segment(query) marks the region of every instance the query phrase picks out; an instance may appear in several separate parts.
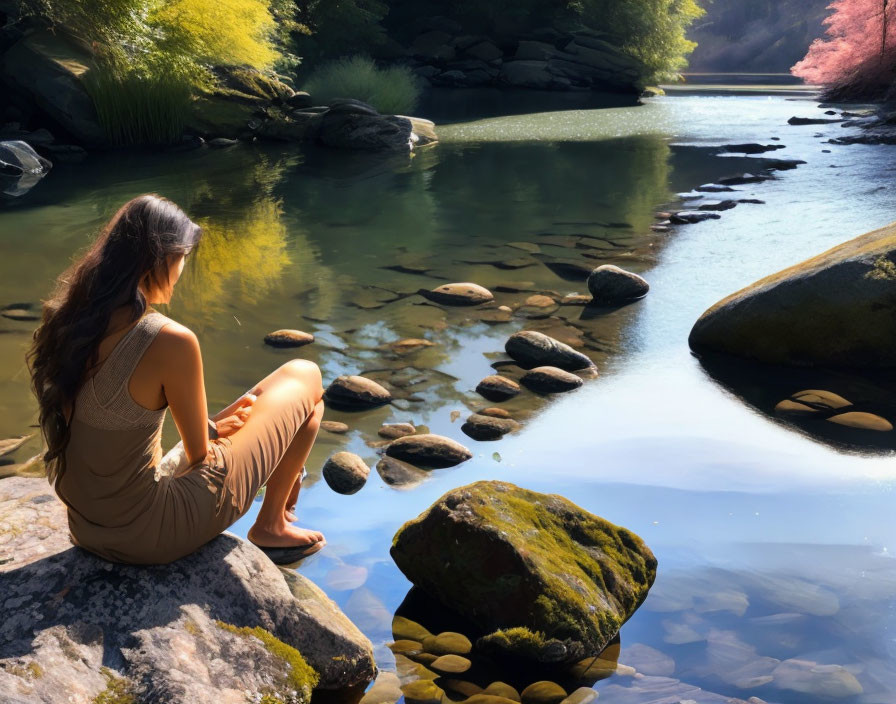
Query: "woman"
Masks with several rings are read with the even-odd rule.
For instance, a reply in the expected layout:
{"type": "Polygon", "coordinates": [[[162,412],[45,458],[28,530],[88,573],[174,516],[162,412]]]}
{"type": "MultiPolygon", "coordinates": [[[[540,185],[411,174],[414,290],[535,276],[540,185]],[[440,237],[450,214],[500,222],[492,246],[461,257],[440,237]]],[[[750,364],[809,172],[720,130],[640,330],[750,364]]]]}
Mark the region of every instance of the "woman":
{"type": "Polygon", "coordinates": [[[46,304],[28,356],[34,390],[39,403],[39,421],[47,446],[45,458],[49,479],[67,508],[72,542],[112,561],[142,564],[171,562],[198,549],[246,513],[261,486],[266,486],[263,504],[247,537],[278,562],[291,562],[321,549],[325,542],[321,533],[292,526],[305,463],[318,430],[323,411],[321,377],[316,364],[298,359],[286,363],[209,421],[198,339],[190,330],[148,307],[169,302],[187,256],[200,239],[200,228],[169,200],[150,194],[131,199],[112,218],[88,252],[60,277],[53,297],[46,304]],[[161,429],[168,407],[181,436],[187,467],[173,475],[161,473],[161,429]]]}

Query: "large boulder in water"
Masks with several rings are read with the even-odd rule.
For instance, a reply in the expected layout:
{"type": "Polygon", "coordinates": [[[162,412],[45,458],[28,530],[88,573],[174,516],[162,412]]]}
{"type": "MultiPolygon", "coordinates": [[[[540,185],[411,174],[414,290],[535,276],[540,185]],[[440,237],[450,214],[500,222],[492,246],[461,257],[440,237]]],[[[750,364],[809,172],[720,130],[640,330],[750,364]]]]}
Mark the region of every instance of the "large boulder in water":
{"type": "Polygon", "coordinates": [[[895,224],[861,236],[794,266],[760,280],[718,302],[703,314],[692,329],[689,340],[692,349],[699,353],[719,352],[768,363],[808,366],[879,368],[896,367],[896,254],[896,228],[895,224]]]}
{"type": "Polygon", "coordinates": [[[317,139],[323,145],[334,148],[380,152],[409,152],[413,146],[413,124],[408,118],[394,115],[382,115],[369,105],[355,100],[337,100],[332,102],[328,110],[322,114],[317,139]]]}
{"type": "Polygon", "coordinates": [[[135,566],[110,563],[70,544],[65,509],[44,480],[17,477],[0,480],[0,689],[3,701],[10,704],[66,702],[72,704],[119,701],[162,702],[173,704],[216,701],[232,702],[269,697],[278,701],[308,702],[311,688],[339,689],[361,685],[374,678],[376,671],[370,642],[320,589],[295,571],[278,569],[257,547],[226,532],[187,557],[167,565],[135,566]]]}
{"type": "Polygon", "coordinates": [[[421,515],[398,529],[390,553],[400,569],[418,588],[492,633],[488,644],[501,643],[502,650],[531,649],[533,643],[563,642],[568,652],[590,655],[599,653],[644,600],[655,577],[657,561],[640,537],[584,510],[561,496],[541,494],[498,481],[482,481],[448,492],[421,515]]]}

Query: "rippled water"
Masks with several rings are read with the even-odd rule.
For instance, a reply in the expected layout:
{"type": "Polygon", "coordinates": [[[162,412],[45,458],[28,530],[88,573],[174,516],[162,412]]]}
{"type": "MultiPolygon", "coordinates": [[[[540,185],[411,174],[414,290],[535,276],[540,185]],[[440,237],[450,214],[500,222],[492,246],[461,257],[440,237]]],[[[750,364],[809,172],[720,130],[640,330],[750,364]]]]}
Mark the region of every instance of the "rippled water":
{"type": "MultiPolygon", "coordinates": [[[[494,96],[432,107],[443,142],[412,157],[387,160],[326,152],[301,155],[270,146],[187,153],[95,156],[82,165],[61,165],[28,196],[1,209],[0,304],[38,302],[56,274],[123,200],[149,190],[169,196],[206,224],[208,236],[169,313],[197,331],[203,346],[210,403],[219,407],[292,354],[262,345],[263,334],[287,326],[314,332],[317,342],[299,352],[321,364],[326,378],[362,371],[397,386],[396,405],[362,414],[327,413],[353,428],[347,436],[322,434],[309,464],[310,480],[300,500],[301,523],[325,531],[329,547],[299,568],[323,587],[375,642],[381,667],[390,668],[391,619],[410,588],[388,556],[394,530],[452,487],[487,477],[561,494],[644,537],[659,559],[658,579],[646,603],[622,629],[620,663],[634,665],[596,683],[603,702],[714,701],[755,696],[770,702],[812,704],[825,697],[865,704],[896,702],[896,565],[888,552],[896,527],[892,505],[896,467],[887,441],[858,432],[836,439],[783,424],[770,413],[775,401],[816,381],[785,371],[730,374],[720,386],[689,353],[685,339],[694,320],[714,301],[757,278],[893,220],[894,149],[827,145],[824,140],[850,130],[834,125],[789,127],[788,117],[822,115],[815,101],[774,96],[701,95],[652,98],[646,105],[584,110],[566,106],[498,118],[494,96]],[[506,335],[524,327],[543,329],[582,346],[600,366],[601,376],[569,396],[546,400],[521,397],[508,405],[525,421],[522,433],[489,443],[466,439],[458,429],[468,410],[488,406],[471,391],[501,358],[506,335]],[[465,280],[524,291],[497,294],[498,303],[519,304],[533,291],[585,292],[581,278],[557,276],[558,263],[609,263],[645,273],[652,290],[642,302],[600,315],[563,306],[550,317],[490,326],[469,310],[442,310],[413,295],[418,288],[465,280]],[[374,464],[379,423],[408,420],[463,441],[475,459],[406,490],[391,489],[375,473],[356,496],[338,496],[317,480],[322,462],[338,448],[357,452],[374,464]],[[714,146],[771,139],[787,145],[771,157],[806,160],[806,164],[735,194],[765,201],[764,205],[742,204],[716,220],[663,233],[650,232],[655,210],[699,184],[762,168],[755,158],[714,156],[714,146]],[[383,346],[405,337],[425,337],[436,345],[405,357],[383,346]]],[[[0,438],[24,433],[35,416],[21,354],[34,323],[0,319],[0,438]]],[[[886,403],[888,380],[817,379],[858,402],[886,403]]],[[[20,462],[38,449],[33,440],[13,456],[20,462]]],[[[245,536],[249,515],[234,528],[245,536]]]]}

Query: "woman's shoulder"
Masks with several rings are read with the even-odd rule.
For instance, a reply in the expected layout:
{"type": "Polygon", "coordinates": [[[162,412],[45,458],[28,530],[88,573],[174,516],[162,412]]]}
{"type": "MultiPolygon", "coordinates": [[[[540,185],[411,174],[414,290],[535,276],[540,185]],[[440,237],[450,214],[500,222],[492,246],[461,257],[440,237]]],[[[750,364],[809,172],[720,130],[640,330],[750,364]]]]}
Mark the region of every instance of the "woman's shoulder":
{"type": "Polygon", "coordinates": [[[195,334],[186,326],[154,310],[149,313],[154,317],[158,330],[153,346],[161,351],[180,352],[198,347],[198,340],[195,334]]]}

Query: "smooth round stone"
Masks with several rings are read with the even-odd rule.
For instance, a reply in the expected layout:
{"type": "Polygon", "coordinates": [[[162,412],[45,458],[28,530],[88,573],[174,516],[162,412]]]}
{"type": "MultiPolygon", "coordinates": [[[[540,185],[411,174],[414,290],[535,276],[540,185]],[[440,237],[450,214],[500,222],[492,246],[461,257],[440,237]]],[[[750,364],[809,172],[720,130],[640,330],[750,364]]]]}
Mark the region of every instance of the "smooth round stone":
{"type": "Polygon", "coordinates": [[[579,681],[587,681],[591,682],[608,677],[617,671],[618,661],[600,658],[590,657],[582,660],[574,664],[569,670],[569,674],[579,681]]]}
{"type": "Polygon", "coordinates": [[[448,654],[440,656],[428,666],[436,672],[447,674],[460,674],[469,670],[472,665],[470,660],[459,655],[448,654]]]}
{"type": "Polygon", "coordinates": [[[796,393],[791,396],[793,400],[800,403],[834,410],[853,405],[848,400],[832,392],[821,390],[805,390],[796,393]]]}
{"type": "Polygon", "coordinates": [[[315,337],[309,333],[293,329],[282,329],[270,333],[265,336],[264,341],[267,345],[280,348],[291,348],[298,347],[312,343],[315,337]]]}
{"type": "Polygon", "coordinates": [[[341,422],[328,420],[323,420],[320,425],[321,429],[330,433],[337,434],[346,434],[349,430],[349,426],[346,424],[341,422]]]}
{"type": "Polygon", "coordinates": [[[518,691],[510,685],[500,681],[489,684],[483,691],[482,694],[506,698],[516,702],[520,702],[520,696],[518,691]]]}
{"type": "Polygon", "coordinates": [[[472,643],[465,635],[455,632],[443,632],[437,635],[425,638],[422,642],[425,651],[431,653],[438,655],[465,655],[471,652],[472,648],[472,643]]]}
{"type": "Polygon", "coordinates": [[[498,375],[491,375],[481,380],[476,388],[476,392],[488,400],[495,402],[501,402],[512,398],[518,395],[521,391],[519,384],[511,379],[498,375]]]}
{"type": "Polygon", "coordinates": [[[40,313],[37,311],[22,307],[10,307],[0,310],[0,315],[8,319],[16,321],[35,321],[40,320],[40,313]]]}
{"type": "Polygon", "coordinates": [[[528,297],[524,302],[524,306],[536,308],[552,308],[557,305],[557,301],[550,297],[542,294],[535,294],[528,297]]]}
{"type": "Polygon", "coordinates": [[[420,642],[412,640],[397,640],[388,646],[393,653],[399,653],[407,655],[422,652],[423,647],[420,642]]]}
{"type": "Polygon", "coordinates": [[[431,290],[420,289],[419,293],[428,300],[445,305],[460,306],[469,306],[482,304],[493,300],[493,294],[487,289],[477,284],[468,282],[460,283],[446,284],[431,290]]]}
{"type": "Polygon", "coordinates": [[[547,681],[540,681],[532,684],[525,688],[521,693],[521,700],[522,704],[559,704],[567,695],[566,691],[559,685],[553,682],[547,681]]]}
{"type": "Polygon", "coordinates": [[[326,482],[335,492],[346,495],[354,494],[362,488],[366,482],[369,475],[370,469],[363,459],[352,452],[338,452],[328,459],[323,468],[322,473],[326,482]]]}
{"type": "Polygon", "coordinates": [[[586,281],[595,303],[612,305],[629,301],[645,296],[649,290],[649,284],[640,276],[614,265],[603,265],[593,270],[586,281]]]}
{"type": "Polygon", "coordinates": [[[519,702],[519,698],[515,699],[489,694],[482,692],[465,699],[464,704],[516,704],[519,702]]]}
{"type": "Polygon", "coordinates": [[[392,632],[394,640],[413,640],[421,643],[427,637],[432,635],[428,630],[416,622],[401,616],[396,615],[393,619],[392,624],[392,632]]]}
{"type": "Polygon", "coordinates": [[[510,307],[503,305],[495,308],[489,308],[481,309],[477,312],[477,316],[480,321],[491,324],[505,323],[511,320],[513,312],[510,307]]]}
{"type": "MultiPolygon", "coordinates": [[[[409,655],[408,657],[424,666],[429,666],[440,657],[431,653],[421,652],[409,655]]],[[[436,679],[437,675],[434,671],[426,670],[433,673],[429,679],[436,679]]]]}
{"type": "Polygon", "coordinates": [[[439,685],[445,690],[450,693],[456,694],[466,699],[482,692],[482,688],[474,683],[462,680],[447,678],[439,678],[439,685]]]}
{"type": "Polygon", "coordinates": [[[472,414],[466,421],[461,428],[462,432],[474,439],[479,440],[498,440],[506,434],[519,429],[520,425],[515,421],[511,419],[499,418],[477,414],[472,414]]]}
{"type": "Polygon", "coordinates": [[[406,703],[407,704],[441,704],[444,696],[444,691],[431,680],[420,679],[406,684],[401,687],[406,703]]]}
{"type": "Polygon", "coordinates": [[[325,402],[337,409],[346,410],[363,410],[378,407],[390,403],[392,399],[391,393],[381,385],[370,379],[355,375],[348,375],[339,377],[332,382],[324,394],[325,402]]]}
{"type": "Polygon", "coordinates": [[[409,354],[420,350],[424,348],[434,346],[434,343],[428,340],[419,338],[407,338],[389,344],[391,350],[400,355],[409,354]]]}
{"type": "Polygon", "coordinates": [[[584,306],[592,302],[592,297],[584,294],[567,294],[558,302],[563,306],[584,306]]]}
{"type": "Polygon", "coordinates": [[[583,385],[582,379],[574,374],[555,367],[545,366],[530,370],[521,379],[522,385],[529,389],[538,393],[547,394],[567,392],[578,388],[583,385]]]}
{"type": "Polygon", "coordinates": [[[877,415],[865,412],[847,412],[835,416],[829,417],[827,421],[840,425],[865,430],[884,432],[893,431],[893,425],[887,420],[877,415]]]}
{"type": "Polygon", "coordinates": [[[783,415],[810,415],[818,412],[818,409],[812,407],[789,399],[785,399],[777,404],[774,409],[775,413],[783,415]]]}
{"type": "Polygon", "coordinates": [[[442,468],[454,466],[471,458],[472,454],[466,447],[449,438],[433,434],[421,434],[400,438],[390,443],[386,450],[388,456],[410,463],[416,467],[429,468],[442,468]]]}
{"type": "Polygon", "coordinates": [[[414,425],[410,423],[395,423],[393,424],[384,424],[378,431],[378,436],[390,439],[395,439],[409,435],[412,435],[417,431],[414,425]]]}
{"type": "Polygon", "coordinates": [[[385,483],[392,487],[399,488],[411,488],[419,484],[427,478],[427,472],[400,460],[386,456],[379,461],[376,466],[377,472],[385,483]]]}
{"type": "Polygon", "coordinates": [[[505,352],[523,368],[531,368],[543,366],[552,366],[568,371],[573,371],[593,366],[592,361],[585,355],[577,351],[568,345],[540,332],[528,330],[518,332],[510,336],[505,344],[505,352]]]}
{"type": "Polygon", "coordinates": [[[511,414],[505,409],[496,407],[490,407],[479,411],[478,414],[484,416],[492,417],[496,418],[507,419],[511,418],[511,414]]]}

